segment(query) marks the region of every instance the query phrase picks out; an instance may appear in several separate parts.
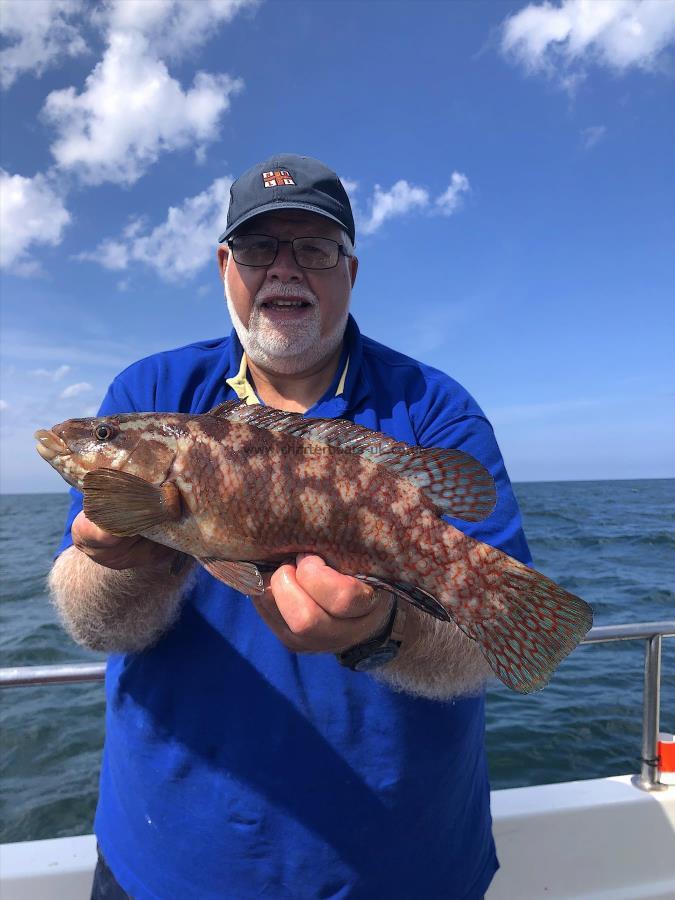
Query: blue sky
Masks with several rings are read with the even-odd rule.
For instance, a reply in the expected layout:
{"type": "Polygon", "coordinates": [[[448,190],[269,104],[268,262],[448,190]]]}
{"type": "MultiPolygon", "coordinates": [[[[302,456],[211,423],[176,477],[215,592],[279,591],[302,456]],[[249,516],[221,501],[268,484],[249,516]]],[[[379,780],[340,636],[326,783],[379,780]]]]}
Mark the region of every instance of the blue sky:
{"type": "Polygon", "coordinates": [[[66,489],[33,450],[32,431],[94,410],[114,375],[133,360],[156,351],[230,332],[214,259],[232,177],[275,152],[299,152],[325,160],[345,179],[357,211],[357,250],[361,263],[352,309],[364,333],[450,373],[472,392],[492,421],[514,481],[674,476],[675,470],[674,292],[675,4],[672,0],[566,0],[547,4],[515,2],[249,2],[245,0],[122,0],[95,5],[78,0],[0,0],[2,103],[2,374],[2,491],[10,492],[66,489]]]}

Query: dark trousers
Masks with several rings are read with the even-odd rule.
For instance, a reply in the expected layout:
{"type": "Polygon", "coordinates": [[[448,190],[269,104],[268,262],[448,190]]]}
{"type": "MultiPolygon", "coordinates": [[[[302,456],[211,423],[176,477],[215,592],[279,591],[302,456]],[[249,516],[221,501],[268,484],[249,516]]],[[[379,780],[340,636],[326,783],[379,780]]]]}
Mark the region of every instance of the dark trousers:
{"type": "Polygon", "coordinates": [[[94,876],[94,880],[90,900],[134,900],[119,885],[98,848],[98,860],[94,876]]]}
{"type": "Polygon", "coordinates": [[[90,900],[132,900],[132,898],[121,888],[107,864],[98,847],[98,859],[95,871],[90,900]]]}

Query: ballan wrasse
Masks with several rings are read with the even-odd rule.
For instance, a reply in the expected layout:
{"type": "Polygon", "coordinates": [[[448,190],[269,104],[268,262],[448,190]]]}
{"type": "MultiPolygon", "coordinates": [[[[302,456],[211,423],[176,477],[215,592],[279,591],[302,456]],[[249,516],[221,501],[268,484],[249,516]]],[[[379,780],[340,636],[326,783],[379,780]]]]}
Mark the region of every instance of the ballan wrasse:
{"type": "Polygon", "coordinates": [[[84,492],[84,514],[100,527],[118,536],[141,535],[195,557],[214,577],[249,595],[263,592],[262,572],[305,551],[318,554],[333,568],[394,592],[430,614],[455,623],[478,644],[497,677],[515,691],[528,692],[543,688],[558,664],[586,634],[592,623],[591,607],[538,572],[447,524],[440,515],[478,522],[490,514],[496,500],[493,478],[474,458],[460,451],[413,447],[342,419],[308,419],[301,415],[229,400],[207,414],[124,414],[103,418],[74,419],[37,433],[38,451],[71,485],[84,492]]]}

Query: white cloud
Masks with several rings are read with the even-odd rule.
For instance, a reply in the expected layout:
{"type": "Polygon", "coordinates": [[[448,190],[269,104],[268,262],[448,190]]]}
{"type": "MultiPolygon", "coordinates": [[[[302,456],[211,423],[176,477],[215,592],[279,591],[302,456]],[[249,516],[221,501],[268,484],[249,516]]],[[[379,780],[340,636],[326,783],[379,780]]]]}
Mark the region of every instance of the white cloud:
{"type": "Polygon", "coordinates": [[[71,371],[71,366],[63,364],[52,370],[41,368],[30,370],[29,374],[40,377],[45,377],[50,379],[55,382],[60,380],[71,371]]]}
{"type": "Polygon", "coordinates": [[[340,180],[346,192],[350,197],[357,192],[359,185],[357,181],[342,177],[341,176],[340,180]]]}
{"type": "Polygon", "coordinates": [[[63,390],[60,395],[60,399],[67,399],[75,397],[93,390],[92,385],[86,382],[81,382],[70,385],[63,390]]]}
{"type": "Polygon", "coordinates": [[[107,181],[130,184],[137,180],[162,152],[210,142],[217,136],[220,117],[230,106],[230,96],[242,89],[242,82],[225,74],[213,75],[198,71],[190,89],[184,92],[178,81],[171,77],[164,63],[154,56],[145,38],[141,34],[119,31],[111,33],[109,45],[101,61],[89,75],[82,93],[77,94],[73,87],[53,92],[47,98],[43,113],[57,130],[59,136],[50,148],[59,166],[75,171],[86,183],[97,184],[107,181]]]}
{"type": "Polygon", "coordinates": [[[126,269],[129,263],[131,242],[128,244],[118,240],[110,239],[100,243],[94,252],[83,252],[76,255],[75,258],[82,261],[93,261],[110,270],[117,271],[126,269]]]}
{"type": "MultiPolygon", "coordinates": [[[[135,218],[125,228],[120,236],[102,241],[94,250],[78,254],[77,259],[91,261],[113,271],[127,270],[132,263],[141,263],[155,270],[163,280],[173,281],[192,276],[213,260],[215,241],[225,224],[229,202],[229,192],[232,181],[228,176],[217,179],[205,190],[196,196],[185,199],[180,206],[170,207],[164,222],[152,228],[146,220],[135,218]]],[[[413,210],[428,210],[449,215],[459,207],[461,195],[470,189],[468,178],[459,172],[453,172],[450,187],[432,203],[427,189],[411,185],[405,180],[397,181],[389,191],[385,191],[377,184],[370,202],[370,213],[363,217],[355,207],[358,233],[371,234],[378,230],[385,221],[413,210]]],[[[355,190],[356,182],[348,182],[351,192],[355,190]]]]}
{"type": "Polygon", "coordinates": [[[0,0],[4,36],[14,43],[0,52],[0,77],[7,86],[25,69],[39,72],[65,54],[75,55],[88,49],[72,22],[77,15],[102,30],[106,46],[102,57],[87,78],[83,91],[72,86],[48,94],[42,115],[57,131],[51,149],[58,166],[75,172],[86,184],[97,184],[108,181],[132,185],[163,152],[190,147],[198,160],[205,161],[207,145],[217,137],[220,121],[243,82],[224,73],[210,74],[198,70],[191,86],[186,88],[168,72],[166,61],[182,58],[214,35],[219,26],[232,20],[240,11],[257,7],[260,0],[107,0],[95,6],[78,0],[0,0]]]}
{"type": "Polygon", "coordinates": [[[675,2],[671,0],[564,0],[559,6],[549,2],[530,5],[504,20],[501,49],[531,72],[541,71],[551,75],[559,73],[568,87],[574,87],[582,76],[584,66],[591,62],[619,71],[634,67],[649,70],[657,67],[663,50],[675,39],[675,2]]]}
{"type": "Polygon", "coordinates": [[[8,410],[10,406],[5,400],[1,399],[0,400],[0,411],[4,411],[8,410]]]}
{"type": "Polygon", "coordinates": [[[436,205],[444,215],[451,215],[460,207],[462,200],[462,195],[470,190],[470,185],[467,176],[456,171],[451,174],[451,182],[445,192],[436,199],[436,205]]]}
{"type": "Polygon", "coordinates": [[[79,258],[94,261],[110,269],[123,270],[132,262],[140,262],[154,269],[164,280],[175,280],[192,275],[213,260],[215,243],[225,224],[232,178],[223,177],[215,180],[206,190],[195,196],[188,198],[179,206],[169,208],[165,221],[151,230],[136,219],[123,233],[122,237],[104,241],[92,253],[80,254],[79,258]]]}
{"type": "MultiPolygon", "coordinates": [[[[369,204],[370,210],[369,214],[362,214],[358,207],[354,207],[357,220],[357,232],[368,235],[374,233],[389,219],[407,214],[411,211],[429,211],[451,216],[460,206],[462,195],[470,190],[469,180],[466,175],[456,171],[451,174],[450,186],[432,202],[429,191],[425,188],[409,184],[406,180],[398,180],[389,191],[383,191],[380,185],[376,185],[369,204]]],[[[357,182],[348,182],[350,186],[350,193],[354,192],[357,186],[357,182]]]]}
{"type": "Polygon", "coordinates": [[[9,43],[0,53],[0,85],[8,89],[21,74],[30,72],[38,76],[64,56],[75,56],[87,51],[87,47],[84,40],[69,20],[81,11],[84,5],[80,0],[2,0],[0,20],[0,32],[9,43]]]}
{"type": "MultiPolygon", "coordinates": [[[[196,196],[185,199],[181,205],[169,208],[165,221],[153,228],[144,220],[135,218],[125,228],[120,236],[103,240],[94,250],[78,254],[77,259],[91,261],[113,271],[127,270],[132,263],[141,263],[154,269],[162,279],[172,281],[192,276],[213,260],[215,241],[224,228],[229,202],[229,192],[232,181],[228,176],[217,179],[205,190],[196,196]]],[[[452,214],[460,205],[461,195],[470,189],[467,176],[453,171],[450,186],[433,203],[427,190],[400,179],[388,192],[376,185],[370,204],[370,214],[361,216],[356,206],[357,233],[372,234],[380,228],[385,221],[413,210],[428,210],[446,215],[452,214]]],[[[357,182],[347,182],[353,192],[357,182]]]]}
{"type": "Polygon", "coordinates": [[[598,126],[592,126],[582,129],[581,136],[584,149],[590,149],[596,145],[605,135],[607,130],[605,125],[598,126]]]}
{"type": "Polygon", "coordinates": [[[380,186],[376,184],[371,205],[371,211],[369,217],[360,224],[360,231],[365,234],[371,234],[378,230],[387,219],[404,214],[415,208],[425,208],[429,202],[429,195],[426,189],[411,185],[405,180],[398,180],[389,191],[383,191],[380,186]]]}
{"type": "Polygon", "coordinates": [[[220,25],[231,21],[240,10],[257,6],[259,0],[187,0],[119,0],[114,0],[103,13],[111,32],[124,32],[143,35],[150,42],[154,54],[161,58],[180,58],[206,41],[220,25]]]}
{"type": "Polygon", "coordinates": [[[28,248],[35,243],[57,245],[61,240],[63,231],[71,217],[56,189],[50,184],[46,176],[38,174],[31,178],[10,174],[0,168],[0,233],[2,237],[0,244],[0,268],[10,268],[19,274],[28,274],[36,271],[39,266],[28,258],[28,248]]]}

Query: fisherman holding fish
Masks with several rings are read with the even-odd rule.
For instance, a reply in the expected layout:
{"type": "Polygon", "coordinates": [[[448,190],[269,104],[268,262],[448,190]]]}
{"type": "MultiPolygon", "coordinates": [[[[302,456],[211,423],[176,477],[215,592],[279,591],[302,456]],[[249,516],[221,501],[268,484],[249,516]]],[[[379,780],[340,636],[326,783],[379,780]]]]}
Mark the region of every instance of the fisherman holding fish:
{"type": "Polygon", "coordinates": [[[233,329],[230,335],[158,354],[130,366],[113,381],[96,419],[76,420],[37,433],[39,451],[73,487],[73,502],[61,551],[50,575],[51,592],[65,625],[78,642],[108,652],[106,734],[95,828],[100,850],[92,897],[182,900],[319,898],[481,898],[498,867],[492,836],[484,739],[484,685],[493,673],[518,691],[538,689],[591,625],[588,607],[528,567],[531,561],[515,500],[491,426],[472,397],[452,378],[362,335],[348,309],[358,269],[353,212],[336,173],[307,156],[279,155],[249,169],[232,186],[227,221],[217,255],[233,329]]]}

